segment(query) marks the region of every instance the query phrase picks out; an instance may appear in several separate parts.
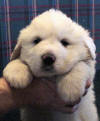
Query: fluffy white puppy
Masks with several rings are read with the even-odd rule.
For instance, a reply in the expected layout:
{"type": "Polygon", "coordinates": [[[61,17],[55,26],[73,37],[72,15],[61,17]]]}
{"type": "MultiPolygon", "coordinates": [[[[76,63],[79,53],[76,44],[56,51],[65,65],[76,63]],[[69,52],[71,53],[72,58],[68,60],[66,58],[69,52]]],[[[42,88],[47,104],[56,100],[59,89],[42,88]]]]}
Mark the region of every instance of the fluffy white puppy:
{"type": "MultiPolygon", "coordinates": [[[[13,86],[17,88],[21,87],[21,88],[25,87],[31,82],[32,78],[33,75],[37,77],[44,78],[50,78],[50,80],[55,81],[56,81],[58,92],[62,99],[67,102],[73,102],[81,98],[84,93],[85,89],[86,82],[89,78],[92,82],[94,77],[95,71],[95,46],[93,41],[90,37],[88,31],[87,31],[82,27],[76,23],[71,20],[71,19],[61,12],[60,11],[51,9],[51,10],[47,11],[33,19],[31,23],[25,28],[21,30],[20,35],[19,35],[17,44],[13,52],[11,57],[11,61],[6,67],[3,72],[3,74],[6,79],[13,86]]],[[[53,121],[98,121],[97,111],[93,101],[95,101],[94,94],[92,90],[93,85],[92,85],[89,90],[87,95],[83,98],[79,105],[78,109],[75,113],[71,114],[65,114],[58,112],[50,112],[53,121]]],[[[37,119],[34,119],[34,110],[32,113],[30,109],[29,108],[29,112],[24,110],[23,117],[24,121],[32,121],[37,119]]]]}

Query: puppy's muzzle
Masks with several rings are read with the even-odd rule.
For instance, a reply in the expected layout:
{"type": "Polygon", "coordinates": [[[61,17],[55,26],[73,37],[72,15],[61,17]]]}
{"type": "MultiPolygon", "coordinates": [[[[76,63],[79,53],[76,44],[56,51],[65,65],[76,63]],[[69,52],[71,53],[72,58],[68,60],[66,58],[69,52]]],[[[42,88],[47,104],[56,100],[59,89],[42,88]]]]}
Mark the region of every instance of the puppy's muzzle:
{"type": "Polygon", "coordinates": [[[47,53],[41,56],[42,60],[43,66],[45,69],[49,70],[53,68],[53,64],[55,63],[56,59],[55,55],[51,53],[47,53]]]}

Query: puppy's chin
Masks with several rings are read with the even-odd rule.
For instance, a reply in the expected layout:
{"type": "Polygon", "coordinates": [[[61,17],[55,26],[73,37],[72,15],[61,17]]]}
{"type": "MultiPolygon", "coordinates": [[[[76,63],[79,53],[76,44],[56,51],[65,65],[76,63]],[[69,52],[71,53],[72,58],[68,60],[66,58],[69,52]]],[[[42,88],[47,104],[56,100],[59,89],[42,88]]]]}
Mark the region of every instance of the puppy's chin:
{"type": "Polygon", "coordinates": [[[57,75],[59,74],[55,71],[48,71],[40,70],[36,71],[36,69],[34,73],[33,71],[33,75],[36,77],[52,77],[57,75]]]}
{"type": "Polygon", "coordinates": [[[65,75],[65,74],[69,72],[70,71],[61,71],[54,69],[48,70],[50,69],[38,69],[40,70],[36,70],[32,71],[33,75],[36,77],[40,77],[49,78],[47,77],[51,78],[57,76],[55,77],[60,76],[65,75]]]}

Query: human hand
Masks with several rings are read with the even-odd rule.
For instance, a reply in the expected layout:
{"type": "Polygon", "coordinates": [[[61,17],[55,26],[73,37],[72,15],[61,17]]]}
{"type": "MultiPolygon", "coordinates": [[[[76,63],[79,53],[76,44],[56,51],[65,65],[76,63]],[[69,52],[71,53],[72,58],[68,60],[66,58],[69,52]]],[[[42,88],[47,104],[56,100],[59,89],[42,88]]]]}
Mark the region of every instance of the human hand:
{"type": "MultiPolygon", "coordinates": [[[[81,100],[82,99],[75,101],[77,102],[72,103],[64,102],[59,96],[57,92],[57,90],[56,83],[52,82],[52,80],[50,81],[51,80],[46,80],[34,79],[30,85],[26,88],[22,90],[18,90],[21,91],[20,94],[23,94],[22,101],[23,99],[23,104],[26,105],[30,105],[34,107],[32,108],[36,107],[39,108],[37,107],[47,108],[53,110],[69,113],[71,113],[75,111],[76,111],[76,110],[78,107],[78,105],[81,100]]],[[[91,84],[91,81],[89,80],[87,80],[85,91],[83,96],[85,96],[87,93],[87,91],[91,84]]]]}
{"type": "MultiPolygon", "coordinates": [[[[76,102],[73,104],[68,104],[68,103],[63,101],[59,96],[56,89],[56,84],[51,81],[46,80],[34,79],[30,85],[27,88],[23,89],[17,89],[11,88],[9,84],[8,84],[4,78],[1,78],[0,81],[0,115],[4,113],[5,113],[10,110],[18,107],[22,107],[24,105],[29,105],[35,107],[42,107],[63,112],[71,113],[75,111],[78,107],[78,105],[77,105],[80,101],[80,100],[76,102]]],[[[90,86],[91,85],[91,81],[88,80],[86,86],[86,90],[83,96],[86,95],[87,91],[87,90],[90,86]]]]}

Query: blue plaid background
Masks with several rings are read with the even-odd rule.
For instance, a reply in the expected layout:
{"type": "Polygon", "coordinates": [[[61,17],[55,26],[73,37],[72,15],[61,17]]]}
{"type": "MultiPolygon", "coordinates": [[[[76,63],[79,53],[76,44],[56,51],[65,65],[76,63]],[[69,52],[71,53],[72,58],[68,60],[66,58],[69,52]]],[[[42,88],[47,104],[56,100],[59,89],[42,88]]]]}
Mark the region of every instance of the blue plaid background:
{"type": "MultiPolygon", "coordinates": [[[[8,63],[10,55],[16,43],[17,38],[19,33],[19,30],[26,26],[31,20],[33,18],[37,15],[51,8],[55,8],[59,9],[65,13],[75,21],[77,22],[90,31],[91,35],[93,38],[97,47],[97,67],[96,65],[97,72],[96,77],[96,81],[95,83],[97,84],[96,88],[97,92],[96,97],[97,95],[97,104],[99,108],[99,101],[98,97],[100,97],[99,89],[100,90],[99,86],[100,74],[100,0],[0,0],[0,76],[2,76],[2,71],[6,64],[8,63]]],[[[13,121],[14,120],[11,118],[9,118],[9,121],[13,121]]],[[[16,120],[17,121],[17,117],[14,121],[16,120]]]]}

